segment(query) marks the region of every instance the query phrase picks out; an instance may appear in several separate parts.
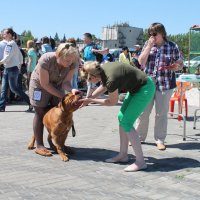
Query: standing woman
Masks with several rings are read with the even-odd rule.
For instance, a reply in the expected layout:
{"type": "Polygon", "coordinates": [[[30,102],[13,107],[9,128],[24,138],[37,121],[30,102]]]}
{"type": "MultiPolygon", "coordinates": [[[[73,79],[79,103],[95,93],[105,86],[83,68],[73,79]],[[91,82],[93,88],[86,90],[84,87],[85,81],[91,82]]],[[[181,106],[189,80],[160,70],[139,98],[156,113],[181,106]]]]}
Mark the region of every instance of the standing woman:
{"type": "Polygon", "coordinates": [[[34,48],[35,44],[34,46],[34,41],[30,40],[28,40],[27,43],[27,49],[28,53],[27,51],[28,58],[27,73],[28,73],[27,82],[27,86],[29,89],[29,84],[31,76],[31,74],[35,68],[37,63],[37,56],[36,52],[34,48]]]}
{"type": "Polygon", "coordinates": [[[175,71],[182,69],[183,65],[182,56],[180,52],[179,48],[177,44],[167,39],[167,34],[164,25],[156,22],[150,25],[148,29],[149,39],[145,43],[141,53],[138,59],[139,63],[144,70],[145,73],[149,76],[151,76],[155,83],[156,91],[154,97],[145,110],[139,118],[138,122],[137,130],[140,134],[141,141],[145,141],[147,136],[149,123],[149,117],[153,108],[155,103],[155,116],[154,137],[156,145],[159,151],[167,149],[164,143],[167,135],[168,116],[169,106],[169,102],[174,89],[176,86],[176,78],[175,71]]]}
{"type": "Polygon", "coordinates": [[[102,84],[92,93],[91,98],[86,98],[82,100],[82,107],[90,103],[96,103],[107,106],[112,106],[118,103],[118,92],[123,89],[128,91],[122,106],[118,115],[119,124],[120,146],[120,151],[118,155],[112,158],[106,160],[106,162],[112,163],[123,162],[128,162],[128,141],[130,141],[132,145],[136,157],[136,161],[131,165],[124,169],[124,170],[128,172],[141,170],[147,168],[147,166],[144,160],[143,154],[140,141],[139,136],[135,129],[133,125],[135,121],[144,110],[153,97],[154,96],[155,88],[154,84],[151,78],[147,76],[144,72],[132,66],[125,63],[116,62],[103,64],[102,66],[97,62],[90,61],[85,63],[82,73],[82,78],[86,78],[89,82],[96,83],[100,81],[102,84]],[[104,92],[108,90],[109,98],[107,99],[94,99],[104,92]]]}
{"type": "Polygon", "coordinates": [[[123,51],[119,56],[119,62],[127,63],[128,64],[133,65],[131,54],[129,51],[128,47],[126,46],[127,47],[123,47],[122,50],[123,51]]]}
{"type": "Polygon", "coordinates": [[[29,106],[29,107],[27,111],[28,112],[32,111],[33,108],[30,104],[29,98],[19,86],[18,83],[19,70],[19,66],[23,63],[23,58],[18,46],[14,40],[14,36],[16,35],[12,28],[8,28],[4,30],[3,36],[7,42],[7,44],[4,51],[4,55],[2,60],[0,60],[0,65],[3,64],[4,66],[4,70],[2,80],[1,92],[0,103],[0,112],[5,112],[6,105],[7,93],[9,86],[11,91],[22,98],[29,106]]]}
{"type": "Polygon", "coordinates": [[[56,52],[50,52],[43,54],[39,60],[37,65],[35,69],[32,73],[29,88],[30,101],[33,106],[35,110],[35,115],[33,121],[33,130],[36,141],[36,148],[35,152],[40,155],[45,156],[51,156],[51,152],[44,147],[43,138],[43,129],[44,127],[42,121],[44,115],[48,110],[49,106],[54,106],[58,105],[59,100],[64,97],[66,91],[71,92],[75,94],[77,90],[76,89],[72,89],[71,85],[71,81],[75,70],[75,65],[78,58],[78,54],[76,48],[71,47],[69,44],[63,43],[58,46],[56,52]]]}

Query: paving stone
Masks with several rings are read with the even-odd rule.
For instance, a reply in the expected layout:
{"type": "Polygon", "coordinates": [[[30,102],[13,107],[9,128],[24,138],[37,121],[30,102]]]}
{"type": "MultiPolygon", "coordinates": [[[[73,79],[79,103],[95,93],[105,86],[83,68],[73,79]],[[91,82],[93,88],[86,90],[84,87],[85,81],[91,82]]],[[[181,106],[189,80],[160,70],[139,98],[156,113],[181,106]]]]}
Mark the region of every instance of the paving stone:
{"type": "MultiPolygon", "coordinates": [[[[150,117],[150,123],[149,132],[146,143],[142,145],[145,158],[148,166],[148,170],[132,173],[127,173],[123,171],[125,167],[134,162],[134,157],[132,147],[129,147],[129,152],[130,162],[126,164],[115,164],[105,163],[104,160],[117,154],[119,150],[119,140],[117,114],[121,106],[106,107],[95,105],[88,106],[79,110],[74,113],[74,121],[77,134],[75,138],[71,137],[71,131],[65,144],[74,147],[76,153],[70,156],[70,162],[62,162],[57,154],[49,158],[40,156],[31,151],[27,150],[27,146],[32,134],[32,122],[34,114],[22,112],[28,107],[24,105],[7,106],[5,113],[0,113],[0,126],[1,132],[0,147],[0,200],[25,200],[46,199],[53,200],[57,199],[62,200],[130,200],[151,200],[164,199],[175,200],[200,199],[199,185],[200,183],[200,159],[199,155],[200,149],[200,125],[197,121],[197,129],[193,130],[192,116],[196,107],[189,107],[189,119],[187,122],[187,137],[186,141],[181,140],[183,131],[182,124],[175,119],[169,119],[168,134],[166,141],[167,147],[166,151],[158,151],[154,143],[153,131],[154,125],[154,110],[150,117]]],[[[44,142],[48,148],[47,137],[47,132],[45,129],[44,136],[44,142]]]]}

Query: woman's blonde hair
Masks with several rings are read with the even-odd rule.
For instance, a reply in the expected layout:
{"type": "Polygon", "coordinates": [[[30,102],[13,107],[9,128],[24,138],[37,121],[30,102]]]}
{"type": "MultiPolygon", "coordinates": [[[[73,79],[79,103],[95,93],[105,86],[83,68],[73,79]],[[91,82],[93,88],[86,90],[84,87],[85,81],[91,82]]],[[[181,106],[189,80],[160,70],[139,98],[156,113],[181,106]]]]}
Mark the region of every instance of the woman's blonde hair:
{"type": "Polygon", "coordinates": [[[32,40],[28,40],[27,43],[27,48],[30,49],[30,48],[34,48],[34,41],[32,40]]]}
{"type": "Polygon", "coordinates": [[[85,80],[89,80],[91,76],[96,76],[96,77],[100,76],[101,71],[102,73],[102,67],[101,69],[100,63],[99,63],[96,61],[87,61],[89,62],[85,62],[84,65],[83,69],[80,72],[81,79],[85,80]]]}
{"type": "Polygon", "coordinates": [[[56,51],[56,55],[57,59],[59,57],[63,57],[65,58],[69,56],[70,55],[75,55],[76,57],[77,58],[78,58],[78,54],[77,49],[72,46],[72,43],[61,43],[58,47],[56,51]]]}

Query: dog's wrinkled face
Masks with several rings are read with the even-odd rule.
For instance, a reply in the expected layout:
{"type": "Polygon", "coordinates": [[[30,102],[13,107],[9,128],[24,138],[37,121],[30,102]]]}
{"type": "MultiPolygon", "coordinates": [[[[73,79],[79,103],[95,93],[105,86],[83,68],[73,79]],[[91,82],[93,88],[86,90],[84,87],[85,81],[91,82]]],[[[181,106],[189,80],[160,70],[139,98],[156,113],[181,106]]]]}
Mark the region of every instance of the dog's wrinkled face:
{"type": "Polygon", "coordinates": [[[77,92],[75,95],[70,92],[71,93],[66,94],[63,98],[61,103],[59,103],[59,108],[60,106],[61,110],[69,112],[73,112],[77,110],[80,107],[81,103],[79,101],[82,97],[81,93],[77,92]]]}

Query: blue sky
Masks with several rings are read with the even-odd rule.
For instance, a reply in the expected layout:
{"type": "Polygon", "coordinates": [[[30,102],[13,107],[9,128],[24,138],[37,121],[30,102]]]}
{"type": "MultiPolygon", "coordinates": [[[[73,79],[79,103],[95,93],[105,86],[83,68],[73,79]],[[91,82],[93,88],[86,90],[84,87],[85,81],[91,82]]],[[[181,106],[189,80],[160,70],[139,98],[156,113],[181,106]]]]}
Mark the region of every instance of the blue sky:
{"type": "Polygon", "coordinates": [[[200,4],[200,0],[166,0],[124,0],[84,0],[86,1],[76,0],[71,1],[69,0],[33,0],[17,0],[11,0],[7,1],[1,1],[1,16],[0,31],[4,28],[12,26],[15,31],[20,34],[25,30],[30,30],[35,37],[40,38],[46,35],[54,37],[57,31],[60,38],[65,34],[66,38],[73,37],[77,38],[78,37],[82,38],[83,33],[88,32],[94,34],[98,37],[101,37],[102,27],[116,23],[127,22],[132,26],[146,29],[152,22],[160,22],[164,24],[168,34],[173,34],[186,33],[189,31],[189,27],[195,24],[200,24],[200,16],[199,12],[200,4]]]}

